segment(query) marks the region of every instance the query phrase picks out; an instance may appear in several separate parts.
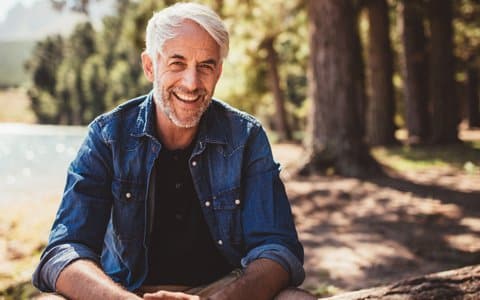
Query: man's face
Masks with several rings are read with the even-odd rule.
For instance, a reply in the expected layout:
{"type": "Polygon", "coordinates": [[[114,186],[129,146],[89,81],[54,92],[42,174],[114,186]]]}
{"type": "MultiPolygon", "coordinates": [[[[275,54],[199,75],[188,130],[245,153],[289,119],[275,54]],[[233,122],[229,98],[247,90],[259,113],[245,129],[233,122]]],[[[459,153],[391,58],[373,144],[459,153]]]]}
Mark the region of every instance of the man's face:
{"type": "Polygon", "coordinates": [[[177,127],[188,128],[195,127],[210,103],[214,92],[215,86],[220,76],[222,68],[220,57],[220,50],[218,45],[215,41],[204,29],[194,22],[186,20],[176,31],[177,36],[164,43],[163,52],[157,56],[157,62],[153,62],[154,74],[153,79],[155,104],[177,127]]]}

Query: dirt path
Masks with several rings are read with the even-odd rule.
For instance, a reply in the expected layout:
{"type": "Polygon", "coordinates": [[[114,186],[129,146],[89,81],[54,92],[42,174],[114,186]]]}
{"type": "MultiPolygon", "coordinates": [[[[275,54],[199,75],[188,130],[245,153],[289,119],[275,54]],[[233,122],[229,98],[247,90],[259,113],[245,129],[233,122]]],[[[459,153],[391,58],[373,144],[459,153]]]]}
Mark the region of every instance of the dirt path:
{"type": "Polygon", "coordinates": [[[303,286],[311,290],[316,290],[320,293],[337,292],[344,290],[353,290],[390,283],[407,277],[445,270],[480,262],[480,174],[473,175],[457,170],[442,168],[398,174],[389,178],[373,179],[368,181],[339,177],[326,177],[290,178],[289,168],[301,155],[301,148],[293,145],[280,145],[274,147],[275,157],[287,166],[285,174],[287,191],[290,197],[298,231],[305,248],[305,267],[307,271],[307,278],[303,286]]]}

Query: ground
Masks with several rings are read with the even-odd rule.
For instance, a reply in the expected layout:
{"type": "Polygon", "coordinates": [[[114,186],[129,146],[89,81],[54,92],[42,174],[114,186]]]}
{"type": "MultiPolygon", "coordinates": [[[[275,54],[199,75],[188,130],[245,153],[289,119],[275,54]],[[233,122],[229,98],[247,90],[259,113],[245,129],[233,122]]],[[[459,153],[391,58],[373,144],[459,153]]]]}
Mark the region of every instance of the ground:
{"type": "MultiPolygon", "coordinates": [[[[303,287],[321,296],[391,283],[409,277],[480,263],[480,148],[478,142],[467,147],[410,149],[403,147],[374,150],[375,156],[387,166],[389,176],[364,180],[334,176],[294,177],[293,170],[303,153],[301,146],[288,144],[274,145],[274,155],[285,167],[282,174],[292,204],[292,208],[300,238],[305,248],[305,267],[307,276],[303,287]]],[[[13,294],[32,295],[33,288],[27,283],[41,250],[44,246],[59,199],[53,198],[33,200],[31,202],[2,204],[0,218],[0,299],[9,297],[13,294]]],[[[479,131],[470,131],[464,141],[480,140],[479,131]]]]}
{"type": "MultiPolygon", "coordinates": [[[[480,160],[480,151],[475,151],[469,158],[473,161],[462,159],[463,164],[427,164],[423,167],[411,167],[390,169],[388,177],[371,179],[366,181],[336,176],[320,176],[304,178],[290,177],[288,164],[301,156],[301,149],[294,145],[277,145],[275,150],[277,157],[287,163],[285,178],[286,188],[290,197],[299,235],[305,248],[305,266],[307,277],[303,287],[320,295],[327,295],[392,283],[406,278],[480,263],[480,174],[478,167],[480,160]]],[[[387,160],[394,165],[395,157],[391,153],[387,160]]],[[[477,139],[479,132],[471,132],[477,139]]],[[[384,151],[378,148],[377,153],[384,151]]]]}

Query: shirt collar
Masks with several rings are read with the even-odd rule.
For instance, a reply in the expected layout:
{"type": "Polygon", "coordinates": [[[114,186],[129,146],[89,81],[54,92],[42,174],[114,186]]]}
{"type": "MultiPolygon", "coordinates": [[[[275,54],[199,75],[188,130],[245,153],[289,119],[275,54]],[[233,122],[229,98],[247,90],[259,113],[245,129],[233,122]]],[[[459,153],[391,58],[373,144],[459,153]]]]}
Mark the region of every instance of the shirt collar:
{"type": "MultiPolygon", "coordinates": [[[[221,116],[215,112],[218,105],[218,100],[213,99],[201,118],[199,126],[198,141],[208,143],[223,144],[227,144],[225,125],[220,121],[221,116]]],[[[153,89],[147,96],[145,100],[139,105],[139,112],[135,127],[132,133],[132,136],[147,136],[154,137],[156,136],[155,121],[155,108],[153,98],[153,89]]]]}

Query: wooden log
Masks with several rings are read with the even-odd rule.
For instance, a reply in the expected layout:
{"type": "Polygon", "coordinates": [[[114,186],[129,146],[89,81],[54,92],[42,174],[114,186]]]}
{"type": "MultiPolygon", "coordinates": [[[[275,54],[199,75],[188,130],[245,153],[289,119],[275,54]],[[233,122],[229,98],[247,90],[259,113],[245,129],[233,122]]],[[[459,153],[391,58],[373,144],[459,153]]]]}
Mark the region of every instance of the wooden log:
{"type": "Polygon", "coordinates": [[[480,264],[423,276],[407,279],[391,285],[350,292],[326,298],[320,298],[327,300],[371,300],[375,299],[396,300],[425,300],[429,299],[442,300],[455,300],[459,299],[466,300],[480,299],[480,264]]]}

